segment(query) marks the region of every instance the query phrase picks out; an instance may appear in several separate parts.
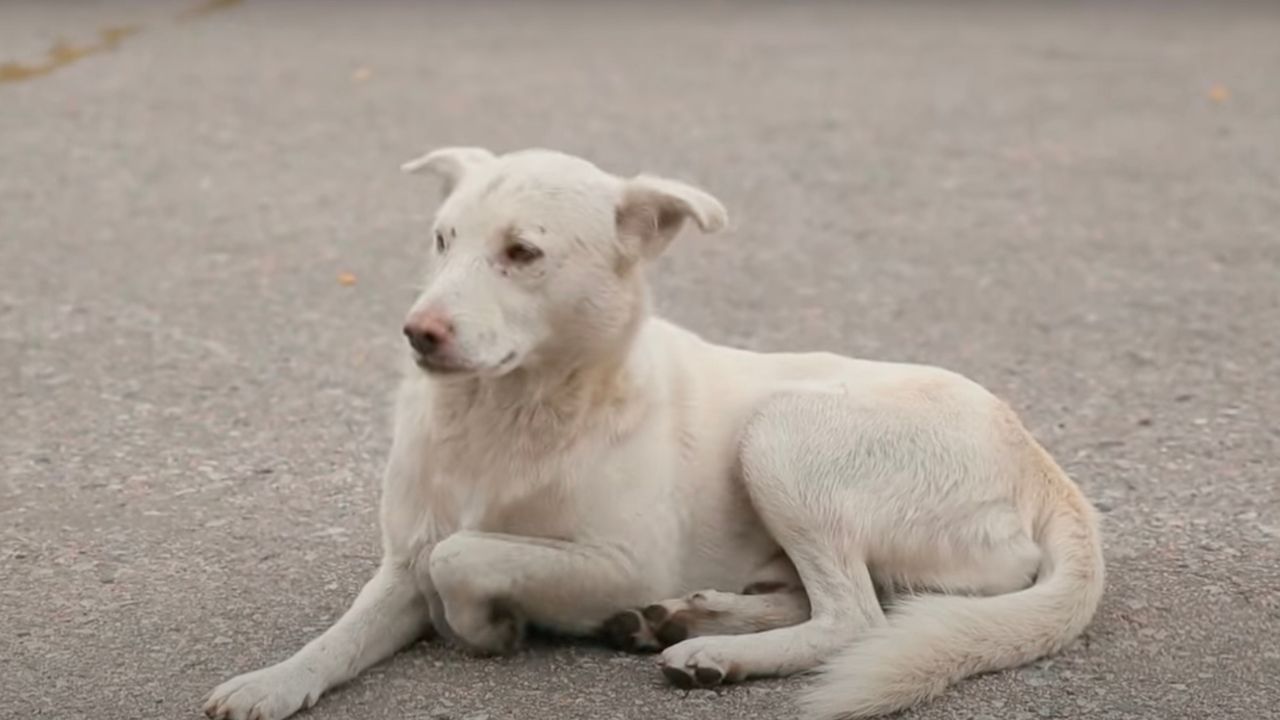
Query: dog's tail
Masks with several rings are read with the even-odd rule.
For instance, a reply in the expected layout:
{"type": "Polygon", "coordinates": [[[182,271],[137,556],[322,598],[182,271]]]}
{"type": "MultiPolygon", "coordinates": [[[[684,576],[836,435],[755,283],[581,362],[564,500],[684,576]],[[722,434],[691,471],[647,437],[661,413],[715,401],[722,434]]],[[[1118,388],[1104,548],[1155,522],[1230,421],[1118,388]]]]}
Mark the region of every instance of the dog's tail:
{"type": "Polygon", "coordinates": [[[1070,494],[1056,502],[1035,538],[1045,552],[1035,585],[1021,591],[990,597],[934,595],[911,599],[891,612],[887,626],[871,630],[825,667],[823,680],[804,699],[808,717],[819,720],[871,717],[902,709],[940,694],[950,684],[971,675],[1020,665],[1057,651],[1080,634],[1091,620],[1102,595],[1105,574],[1100,541],[1093,509],[1073,485],[1063,483],[1070,494]]]}

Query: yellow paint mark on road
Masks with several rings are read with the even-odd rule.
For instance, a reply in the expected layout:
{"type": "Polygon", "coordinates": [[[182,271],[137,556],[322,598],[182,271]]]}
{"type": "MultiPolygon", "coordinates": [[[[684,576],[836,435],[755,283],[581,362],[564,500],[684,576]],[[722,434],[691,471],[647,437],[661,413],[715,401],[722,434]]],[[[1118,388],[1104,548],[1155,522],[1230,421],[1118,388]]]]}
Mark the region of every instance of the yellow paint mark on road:
{"type": "MultiPolygon", "coordinates": [[[[104,27],[98,31],[96,41],[85,44],[75,44],[59,38],[52,44],[41,61],[30,63],[11,61],[0,63],[0,84],[22,82],[46,75],[90,56],[114,50],[127,38],[141,31],[143,27],[139,24],[104,27]]],[[[177,15],[178,19],[190,19],[199,17],[240,4],[244,0],[206,0],[177,15]]]]}
{"type": "Polygon", "coordinates": [[[61,39],[55,41],[48,51],[43,61],[31,64],[12,62],[0,63],[0,83],[18,82],[45,75],[92,55],[113,50],[126,38],[140,31],[141,27],[137,25],[128,25],[104,28],[99,31],[97,41],[86,45],[76,45],[61,39]]]}
{"type": "Polygon", "coordinates": [[[243,2],[243,0],[205,0],[195,6],[184,11],[178,15],[178,19],[189,19],[201,17],[222,10],[228,9],[237,5],[243,2]]]}

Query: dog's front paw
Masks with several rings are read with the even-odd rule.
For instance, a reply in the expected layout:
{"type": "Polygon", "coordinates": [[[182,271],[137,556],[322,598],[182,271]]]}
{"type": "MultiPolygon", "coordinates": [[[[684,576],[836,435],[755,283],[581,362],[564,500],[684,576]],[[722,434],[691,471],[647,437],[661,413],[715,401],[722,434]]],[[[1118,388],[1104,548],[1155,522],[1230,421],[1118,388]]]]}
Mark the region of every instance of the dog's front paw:
{"type": "Polygon", "coordinates": [[[483,656],[510,654],[519,649],[523,643],[527,624],[522,614],[514,604],[504,600],[492,600],[487,602],[476,602],[452,605],[445,604],[445,615],[450,639],[471,653],[483,656]]]}
{"type": "Polygon", "coordinates": [[[432,600],[433,619],[443,614],[444,623],[438,623],[445,635],[469,651],[483,655],[506,654],[517,650],[524,638],[526,621],[516,602],[506,596],[505,580],[494,575],[484,561],[487,540],[480,534],[463,531],[450,536],[436,545],[429,557],[429,577],[439,601],[432,600]]]}
{"type": "Polygon", "coordinates": [[[303,708],[312,706],[323,691],[308,672],[291,666],[286,662],[238,676],[221,684],[211,692],[203,707],[205,715],[216,720],[281,720],[303,708]]]}

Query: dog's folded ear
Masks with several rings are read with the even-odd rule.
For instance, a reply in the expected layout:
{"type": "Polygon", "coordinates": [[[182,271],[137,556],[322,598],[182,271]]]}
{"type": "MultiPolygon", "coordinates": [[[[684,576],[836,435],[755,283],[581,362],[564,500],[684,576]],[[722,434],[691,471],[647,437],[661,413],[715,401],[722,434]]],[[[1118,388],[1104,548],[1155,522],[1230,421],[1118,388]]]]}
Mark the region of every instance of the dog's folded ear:
{"type": "Polygon", "coordinates": [[[682,182],[648,175],[640,175],[625,182],[616,212],[617,235],[624,243],[638,251],[639,255],[647,259],[657,257],[678,233],[687,219],[692,219],[702,232],[713,233],[722,230],[728,223],[727,213],[723,205],[709,193],[682,182]]]}
{"type": "Polygon", "coordinates": [[[441,178],[443,182],[443,195],[449,195],[466,174],[477,167],[493,162],[496,158],[493,153],[486,149],[477,147],[448,147],[434,150],[420,157],[405,163],[401,167],[402,171],[409,174],[429,172],[441,178]]]}

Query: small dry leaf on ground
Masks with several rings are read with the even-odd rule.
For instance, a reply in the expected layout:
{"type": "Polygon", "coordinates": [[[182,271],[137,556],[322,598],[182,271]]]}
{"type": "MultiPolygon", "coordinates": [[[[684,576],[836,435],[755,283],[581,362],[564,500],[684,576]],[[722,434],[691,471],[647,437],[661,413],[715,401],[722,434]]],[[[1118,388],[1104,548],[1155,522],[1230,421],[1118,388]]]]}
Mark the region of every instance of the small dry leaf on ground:
{"type": "Polygon", "coordinates": [[[357,281],[357,277],[354,274],[347,272],[338,273],[337,280],[340,285],[348,287],[355,285],[357,281]]]}
{"type": "Polygon", "coordinates": [[[1208,95],[1209,99],[1218,103],[1226,102],[1230,97],[1230,92],[1225,86],[1218,84],[1209,89],[1208,95]]]}

